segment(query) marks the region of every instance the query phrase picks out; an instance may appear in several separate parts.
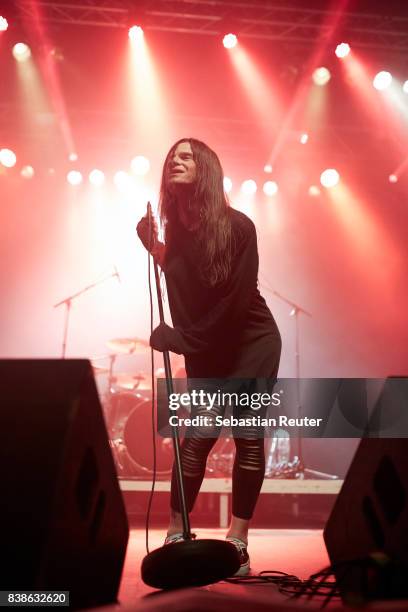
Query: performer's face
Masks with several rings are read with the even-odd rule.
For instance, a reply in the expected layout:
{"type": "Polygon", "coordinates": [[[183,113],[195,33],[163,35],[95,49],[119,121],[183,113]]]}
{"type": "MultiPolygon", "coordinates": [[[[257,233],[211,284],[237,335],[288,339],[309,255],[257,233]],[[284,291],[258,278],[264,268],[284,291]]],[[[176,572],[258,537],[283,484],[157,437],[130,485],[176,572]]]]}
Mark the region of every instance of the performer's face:
{"type": "Polygon", "coordinates": [[[196,182],[197,172],[196,164],[193,157],[193,153],[189,142],[185,141],[178,144],[172,155],[170,157],[167,163],[166,175],[168,185],[174,189],[184,186],[191,186],[196,182]]]}

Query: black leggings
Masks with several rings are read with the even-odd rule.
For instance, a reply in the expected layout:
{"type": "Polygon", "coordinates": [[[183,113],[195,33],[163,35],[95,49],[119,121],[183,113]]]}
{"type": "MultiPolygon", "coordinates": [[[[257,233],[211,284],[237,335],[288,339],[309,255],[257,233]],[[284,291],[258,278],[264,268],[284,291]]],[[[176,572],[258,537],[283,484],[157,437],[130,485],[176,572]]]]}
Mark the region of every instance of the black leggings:
{"type": "MultiPolygon", "coordinates": [[[[232,514],[236,517],[248,520],[252,517],[263,482],[265,470],[265,459],[263,429],[255,426],[246,426],[233,433],[236,451],[232,475],[232,514]]],[[[207,457],[216,442],[221,430],[215,424],[211,427],[190,427],[187,431],[181,446],[181,455],[184,477],[186,502],[188,513],[192,510],[205,474],[207,457]]],[[[191,416],[208,416],[214,420],[215,416],[224,415],[225,406],[216,405],[210,410],[205,406],[200,406],[195,409],[191,416]]],[[[175,466],[173,465],[171,488],[171,507],[175,512],[180,512],[175,466]]],[[[237,412],[234,408],[234,415],[241,418],[254,417],[254,411],[250,408],[241,407],[237,412]]],[[[261,418],[265,416],[266,408],[260,408],[255,414],[261,418]]]]}
{"type": "MultiPolygon", "coordinates": [[[[252,517],[264,478],[265,468],[264,439],[250,439],[234,438],[236,450],[232,476],[232,514],[239,518],[248,519],[252,517]]],[[[193,438],[185,438],[181,446],[181,451],[184,478],[186,501],[188,512],[192,510],[205,474],[207,458],[217,439],[213,438],[193,438]]],[[[171,489],[171,508],[175,511],[180,512],[175,471],[175,467],[173,466],[171,489]]]]}
{"type": "MultiPolygon", "coordinates": [[[[255,427],[245,427],[244,431],[240,428],[238,434],[233,433],[236,451],[232,475],[232,513],[235,517],[248,520],[252,518],[262,485],[265,471],[265,458],[263,430],[255,427]]],[[[192,510],[205,474],[207,458],[221,431],[221,427],[212,430],[208,427],[202,428],[189,428],[181,446],[181,458],[184,476],[186,502],[188,513],[192,510]]],[[[279,365],[281,348],[281,341],[279,333],[276,327],[276,332],[270,339],[267,350],[263,347],[263,360],[258,353],[251,352],[256,355],[256,360],[252,363],[249,354],[242,355],[246,358],[236,368],[235,379],[242,378],[248,374],[240,374],[251,372],[251,376],[258,376],[249,382],[251,391],[267,391],[272,394],[273,384],[277,377],[279,365]]],[[[171,507],[173,511],[180,512],[175,466],[173,465],[171,488],[171,507]]],[[[254,416],[254,412],[250,408],[240,407],[236,416],[243,417],[254,416]]],[[[214,415],[224,414],[225,407],[215,405],[211,410],[214,415]]],[[[208,415],[207,407],[203,406],[198,408],[196,413],[208,415]]],[[[266,408],[262,408],[256,412],[261,417],[265,416],[266,408]]]]}

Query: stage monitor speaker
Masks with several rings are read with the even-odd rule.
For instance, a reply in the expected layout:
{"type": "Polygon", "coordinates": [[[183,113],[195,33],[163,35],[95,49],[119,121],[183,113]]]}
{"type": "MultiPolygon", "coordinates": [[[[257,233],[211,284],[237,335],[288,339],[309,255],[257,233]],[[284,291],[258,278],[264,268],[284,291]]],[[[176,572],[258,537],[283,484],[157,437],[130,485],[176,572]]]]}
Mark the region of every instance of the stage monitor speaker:
{"type": "MultiPolygon", "coordinates": [[[[336,566],[336,577],[344,602],[357,603],[372,599],[406,598],[408,594],[408,438],[376,438],[362,438],[324,530],[324,539],[332,565],[336,566]]],[[[395,417],[408,409],[408,394],[407,379],[388,379],[373,414],[372,423],[387,422],[391,414],[395,417]]]]}
{"type": "Polygon", "coordinates": [[[86,360],[41,360],[0,360],[0,433],[0,476],[1,492],[0,515],[0,590],[70,591],[70,603],[75,607],[94,606],[116,601],[128,538],[127,518],[116,474],[102,411],[90,363],[86,360]]]}

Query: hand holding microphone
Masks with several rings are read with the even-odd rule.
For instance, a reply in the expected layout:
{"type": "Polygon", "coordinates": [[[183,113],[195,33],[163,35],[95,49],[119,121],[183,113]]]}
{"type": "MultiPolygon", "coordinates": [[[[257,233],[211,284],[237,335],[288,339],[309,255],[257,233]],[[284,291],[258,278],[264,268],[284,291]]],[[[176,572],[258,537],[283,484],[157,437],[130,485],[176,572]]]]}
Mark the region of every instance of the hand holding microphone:
{"type": "Polygon", "coordinates": [[[137,226],[137,232],[140,239],[147,250],[152,253],[158,241],[158,229],[157,224],[153,216],[150,202],[148,202],[145,216],[140,220],[137,226]]]}
{"type": "Polygon", "coordinates": [[[162,267],[164,257],[164,246],[158,239],[158,228],[157,223],[153,216],[150,202],[148,202],[145,216],[138,222],[136,230],[139,237],[144,246],[153,256],[162,267]]]}

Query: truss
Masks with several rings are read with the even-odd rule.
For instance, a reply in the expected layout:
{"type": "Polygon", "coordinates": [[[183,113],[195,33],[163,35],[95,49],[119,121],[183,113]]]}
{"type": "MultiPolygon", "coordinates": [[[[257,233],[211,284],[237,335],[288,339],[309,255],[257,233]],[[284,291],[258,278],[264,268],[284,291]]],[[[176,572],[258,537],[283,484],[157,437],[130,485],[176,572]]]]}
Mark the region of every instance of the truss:
{"type": "Polygon", "coordinates": [[[130,14],[129,7],[129,3],[116,1],[102,0],[73,0],[69,1],[53,0],[38,1],[28,0],[15,0],[14,4],[19,17],[25,20],[30,19],[35,20],[39,13],[44,21],[48,23],[110,27],[128,27],[130,14]]]}
{"type": "MultiPolygon", "coordinates": [[[[145,29],[220,36],[232,29],[238,36],[286,42],[292,42],[308,45],[317,38],[329,36],[331,29],[331,17],[335,16],[334,12],[304,7],[305,2],[275,0],[250,2],[226,0],[135,0],[126,2],[118,0],[37,0],[16,0],[12,3],[21,18],[34,18],[38,10],[44,20],[51,23],[113,27],[127,27],[138,21],[145,29]]],[[[408,50],[408,17],[395,16],[387,17],[375,14],[346,12],[341,18],[338,32],[354,46],[399,52],[408,50]]]]}

